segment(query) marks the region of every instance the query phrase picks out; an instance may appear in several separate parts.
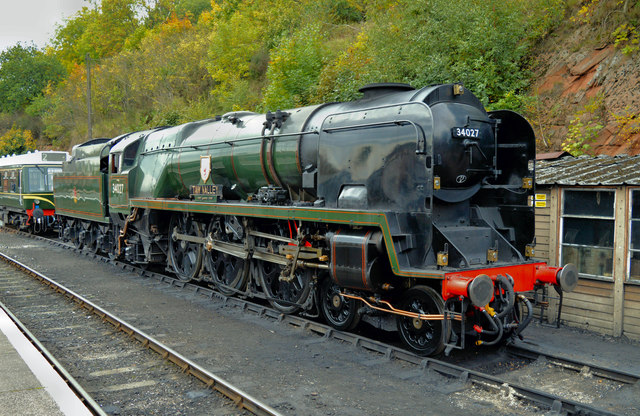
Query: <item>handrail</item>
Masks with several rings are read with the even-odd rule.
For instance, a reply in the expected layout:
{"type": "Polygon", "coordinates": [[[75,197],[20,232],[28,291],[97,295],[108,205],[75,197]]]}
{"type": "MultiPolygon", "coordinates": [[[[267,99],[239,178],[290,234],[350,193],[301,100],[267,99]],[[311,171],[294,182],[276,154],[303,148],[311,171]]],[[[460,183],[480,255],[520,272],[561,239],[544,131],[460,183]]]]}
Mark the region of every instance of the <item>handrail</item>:
{"type": "Polygon", "coordinates": [[[312,131],[279,134],[277,135],[255,136],[229,141],[229,140],[221,142],[200,144],[196,145],[182,146],[170,147],[155,149],[139,153],[140,155],[144,155],[152,153],[167,151],[181,150],[186,149],[192,149],[196,150],[199,148],[207,147],[211,147],[225,144],[230,146],[238,143],[255,140],[270,139],[275,139],[283,137],[297,136],[313,134],[319,134],[318,130],[310,130],[312,131]]]}
{"type": "Polygon", "coordinates": [[[414,129],[416,134],[416,154],[426,154],[426,136],[423,129],[414,122],[410,120],[395,120],[391,121],[372,123],[352,125],[323,129],[323,133],[331,133],[337,131],[370,128],[393,126],[411,125],[414,129]]]}

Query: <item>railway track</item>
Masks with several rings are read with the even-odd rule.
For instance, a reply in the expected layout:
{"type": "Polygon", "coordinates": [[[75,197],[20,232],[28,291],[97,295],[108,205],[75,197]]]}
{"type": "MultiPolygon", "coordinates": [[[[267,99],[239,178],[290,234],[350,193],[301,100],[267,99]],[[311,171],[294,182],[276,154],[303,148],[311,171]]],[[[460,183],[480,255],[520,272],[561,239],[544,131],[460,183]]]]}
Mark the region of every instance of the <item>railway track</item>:
{"type": "Polygon", "coordinates": [[[188,411],[222,414],[250,414],[264,416],[281,416],[279,412],[193,362],[137,328],[53,280],[0,252],[0,287],[11,306],[1,305],[17,323],[19,316],[45,338],[49,344],[57,344],[58,354],[49,352],[23,324],[19,324],[64,378],[95,414],[106,414],[101,407],[110,413],[125,414],[171,414],[188,411]],[[83,363],[69,371],[53,357],[61,353],[67,361],[83,363]],[[185,407],[181,397],[186,394],[201,399],[192,401],[191,409],[185,407]],[[89,387],[84,388],[69,374],[74,374],[89,387]],[[25,273],[43,284],[24,279],[25,273]],[[118,403],[127,403],[127,408],[119,410],[118,403]],[[207,389],[212,389],[221,394],[208,394],[207,389]],[[94,400],[87,391],[93,392],[94,400]],[[111,328],[105,329],[105,322],[111,328]],[[135,396],[143,396],[139,401],[135,396]],[[23,273],[15,274],[16,269],[23,273]]]}
{"type": "Polygon", "coordinates": [[[636,384],[640,379],[640,375],[630,372],[622,370],[584,362],[554,354],[527,347],[521,344],[516,345],[510,344],[505,348],[509,354],[530,360],[543,360],[553,365],[577,372],[594,376],[626,384],[636,384]]]}
{"type": "MultiPolygon", "coordinates": [[[[353,346],[357,349],[372,354],[379,362],[396,361],[407,367],[406,375],[407,379],[420,377],[425,374],[436,373],[458,381],[466,385],[530,402],[541,408],[560,414],[611,415],[615,412],[555,394],[507,380],[503,377],[489,374],[437,359],[420,357],[402,349],[355,334],[336,331],[327,326],[299,316],[282,315],[269,307],[238,298],[230,298],[204,287],[184,282],[165,275],[138,269],[130,265],[116,262],[118,267],[135,272],[146,277],[151,277],[166,284],[206,298],[212,298],[228,306],[237,308],[247,314],[260,317],[315,334],[319,337],[319,341],[332,340],[353,346]]],[[[542,353],[526,352],[509,347],[510,353],[529,360],[539,360],[542,353]]],[[[631,383],[634,379],[628,375],[614,375],[616,371],[608,368],[608,378],[623,383],[631,383]]],[[[590,368],[587,364],[574,362],[570,365],[566,363],[561,366],[585,373],[585,368],[590,368]]],[[[591,374],[601,377],[605,369],[588,369],[591,374]]],[[[55,240],[54,244],[77,251],[72,247],[55,240]]],[[[545,356],[547,362],[556,365],[558,361],[545,356]]],[[[92,253],[80,252],[85,255],[100,258],[92,253]]]]}

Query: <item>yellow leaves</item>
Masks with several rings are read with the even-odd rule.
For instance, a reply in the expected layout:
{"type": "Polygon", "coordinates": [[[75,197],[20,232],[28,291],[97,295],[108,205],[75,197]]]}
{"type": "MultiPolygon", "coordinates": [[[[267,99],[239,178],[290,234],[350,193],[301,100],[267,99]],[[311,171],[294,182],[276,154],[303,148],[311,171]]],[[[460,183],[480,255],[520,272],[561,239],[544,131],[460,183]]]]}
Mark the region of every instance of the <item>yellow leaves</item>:
{"type": "Polygon", "coordinates": [[[0,138],[0,155],[22,154],[28,151],[35,150],[36,144],[31,131],[18,128],[14,124],[11,129],[4,133],[0,138]]]}
{"type": "Polygon", "coordinates": [[[353,46],[352,48],[355,50],[364,50],[366,47],[369,40],[369,35],[364,31],[360,31],[357,36],[356,41],[353,46]]]}
{"type": "Polygon", "coordinates": [[[614,43],[616,47],[620,48],[625,55],[629,55],[636,52],[640,49],[640,43],[638,34],[635,26],[628,24],[624,23],[617,28],[612,34],[615,39],[614,43]]]}
{"type": "Polygon", "coordinates": [[[193,27],[191,21],[186,17],[179,19],[174,11],[168,20],[160,26],[160,30],[164,35],[179,33],[190,29],[193,27]]]}
{"type": "Polygon", "coordinates": [[[626,106],[621,114],[611,113],[611,115],[615,121],[615,125],[619,128],[617,136],[625,140],[630,140],[633,135],[640,133],[640,113],[632,111],[630,106],[626,106]]]}
{"type": "Polygon", "coordinates": [[[589,23],[594,15],[596,9],[598,5],[601,0],[590,0],[581,7],[576,16],[573,16],[569,19],[573,22],[585,23],[589,23]]]}
{"type": "Polygon", "coordinates": [[[583,109],[578,111],[570,121],[566,138],[562,143],[562,149],[570,153],[574,156],[579,156],[584,154],[588,154],[591,150],[591,145],[597,138],[604,127],[603,123],[604,115],[604,94],[599,92],[596,96],[590,99],[583,109]]]}

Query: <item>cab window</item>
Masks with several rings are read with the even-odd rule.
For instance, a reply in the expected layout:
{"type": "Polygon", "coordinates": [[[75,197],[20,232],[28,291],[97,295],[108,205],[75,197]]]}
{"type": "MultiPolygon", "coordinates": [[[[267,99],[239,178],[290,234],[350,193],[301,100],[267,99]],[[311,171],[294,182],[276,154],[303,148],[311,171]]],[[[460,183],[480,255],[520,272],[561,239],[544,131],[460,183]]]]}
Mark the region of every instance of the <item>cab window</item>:
{"type": "Polygon", "coordinates": [[[111,173],[118,173],[120,169],[120,153],[114,153],[110,155],[111,161],[111,173]]]}
{"type": "Polygon", "coordinates": [[[137,152],[140,142],[140,140],[138,140],[126,147],[122,155],[122,170],[132,167],[134,165],[137,152]]]}
{"type": "Polygon", "coordinates": [[[46,172],[45,168],[33,167],[27,169],[28,192],[34,193],[43,192],[47,191],[46,182],[46,172]]]}

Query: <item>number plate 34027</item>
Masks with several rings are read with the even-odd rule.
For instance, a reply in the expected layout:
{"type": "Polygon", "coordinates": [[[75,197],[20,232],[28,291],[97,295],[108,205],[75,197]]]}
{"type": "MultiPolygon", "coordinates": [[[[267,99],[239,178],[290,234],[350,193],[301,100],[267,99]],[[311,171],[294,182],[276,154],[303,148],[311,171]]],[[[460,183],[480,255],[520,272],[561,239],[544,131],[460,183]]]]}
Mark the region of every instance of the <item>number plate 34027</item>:
{"type": "Polygon", "coordinates": [[[455,138],[472,138],[476,139],[480,138],[480,129],[476,128],[460,127],[456,127],[452,128],[452,137],[455,138]]]}

